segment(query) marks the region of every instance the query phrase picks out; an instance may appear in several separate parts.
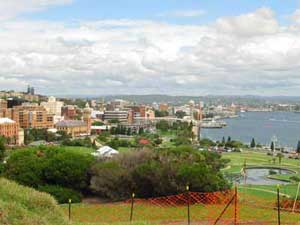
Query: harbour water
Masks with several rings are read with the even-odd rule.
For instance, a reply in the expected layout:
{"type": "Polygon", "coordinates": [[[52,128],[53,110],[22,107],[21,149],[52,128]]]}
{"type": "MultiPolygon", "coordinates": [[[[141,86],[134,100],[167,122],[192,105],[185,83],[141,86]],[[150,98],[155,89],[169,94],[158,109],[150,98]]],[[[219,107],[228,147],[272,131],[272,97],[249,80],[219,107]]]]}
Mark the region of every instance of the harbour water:
{"type": "Polygon", "coordinates": [[[250,143],[252,138],[255,138],[256,143],[259,143],[265,145],[270,145],[273,136],[275,136],[277,140],[277,146],[287,147],[291,147],[295,148],[297,145],[299,139],[300,141],[300,113],[288,112],[247,112],[239,114],[241,115],[238,118],[226,119],[227,125],[225,128],[219,129],[201,129],[201,138],[209,138],[216,141],[218,140],[222,140],[223,136],[227,139],[228,136],[235,140],[239,140],[245,143],[250,143]]]}

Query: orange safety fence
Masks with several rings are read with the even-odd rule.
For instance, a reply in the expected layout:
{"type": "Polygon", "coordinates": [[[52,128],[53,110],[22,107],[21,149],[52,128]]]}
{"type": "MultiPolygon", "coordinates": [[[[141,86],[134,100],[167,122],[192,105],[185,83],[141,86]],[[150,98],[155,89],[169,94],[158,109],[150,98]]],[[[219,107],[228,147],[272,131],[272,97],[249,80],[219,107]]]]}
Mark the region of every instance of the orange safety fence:
{"type": "Polygon", "coordinates": [[[80,222],[84,224],[93,223],[99,223],[108,224],[121,222],[140,221],[147,222],[152,225],[167,224],[180,224],[221,225],[277,225],[279,219],[281,225],[295,224],[300,224],[300,201],[296,201],[294,213],[293,211],[294,203],[293,199],[282,196],[279,199],[279,209],[278,206],[278,200],[275,194],[267,198],[255,195],[250,192],[238,192],[236,189],[222,192],[203,193],[193,192],[186,192],[181,194],[148,199],[134,198],[125,201],[125,202],[101,204],[74,205],[72,209],[72,220],[80,222]]]}

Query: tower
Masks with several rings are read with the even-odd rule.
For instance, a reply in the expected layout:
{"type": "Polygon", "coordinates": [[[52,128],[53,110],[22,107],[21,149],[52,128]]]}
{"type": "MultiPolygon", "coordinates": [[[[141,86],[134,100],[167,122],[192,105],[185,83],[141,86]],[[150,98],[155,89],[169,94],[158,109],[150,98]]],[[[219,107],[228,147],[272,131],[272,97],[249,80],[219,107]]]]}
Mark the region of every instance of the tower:
{"type": "Polygon", "coordinates": [[[87,125],[87,129],[88,127],[87,132],[89,134],[91,134],[91,127],[92,123],[91,118],[92,109],[90,107],[88,103],[87,102],[86,106],[83,111],[83,120],[87,125]]]}
{"type": "Polygon", "coordinates": [[[203,117],[202,108],[202,103],[203,102],[199,101],[199,111],[198,120],[201,121],[202,121],[203,117]]]}

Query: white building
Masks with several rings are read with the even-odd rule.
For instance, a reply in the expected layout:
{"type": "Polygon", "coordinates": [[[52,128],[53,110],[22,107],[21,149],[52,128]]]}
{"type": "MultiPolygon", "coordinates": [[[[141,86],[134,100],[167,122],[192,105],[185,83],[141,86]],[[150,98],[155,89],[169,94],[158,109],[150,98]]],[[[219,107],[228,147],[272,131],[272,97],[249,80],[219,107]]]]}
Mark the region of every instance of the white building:
{"type": "Polygon", "coordinates": [[[61,110],[64,104],[64,102],[60,101],[56,101],[56,98],[54,97],[49,97],[48,100],[48,102],[43,102],[42,101],[41,106],[44,106],[47,111],[52,114],[53,114],[58,117],[61,116],[61,110]]]}
{"type": "Polygon", "coordinates": [[[108,146],[104,146],[100,148],[94,153],[91,154],[97,157],[102,157],[109,158],[115,156],[113,155],[118,155],[119,153],[118,151],[108,146]]]}

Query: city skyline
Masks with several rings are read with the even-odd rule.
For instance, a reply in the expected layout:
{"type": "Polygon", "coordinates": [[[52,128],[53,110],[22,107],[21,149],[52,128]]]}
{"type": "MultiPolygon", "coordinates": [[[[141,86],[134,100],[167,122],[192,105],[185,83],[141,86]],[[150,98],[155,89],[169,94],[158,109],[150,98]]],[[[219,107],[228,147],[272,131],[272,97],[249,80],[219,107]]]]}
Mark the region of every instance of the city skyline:
{"type": "Polygon", "coordinates": [[[143,1],[131,0],[123,1],[117,0],[109,1],[58,0],[52,1],[46,0],[14,1],[0,3],[0,43],[0,89],[7,89],[25,90],[28,84],[34,86],[40,93],[50,95],[97,95],[140,94],[198,95],[216,94],[221,95],[260,95],[273,96],[284,95],[299,96],[300,76],[300,65],[298,59],[300,55],[300,5],[299,1],[286,1],[284,6],[278,1],[251,1],[251,3],[242,1],[223,1],[219,5],[217,0],[203,3],[192,0],[179,3],[174,1],[143,1]]]}

